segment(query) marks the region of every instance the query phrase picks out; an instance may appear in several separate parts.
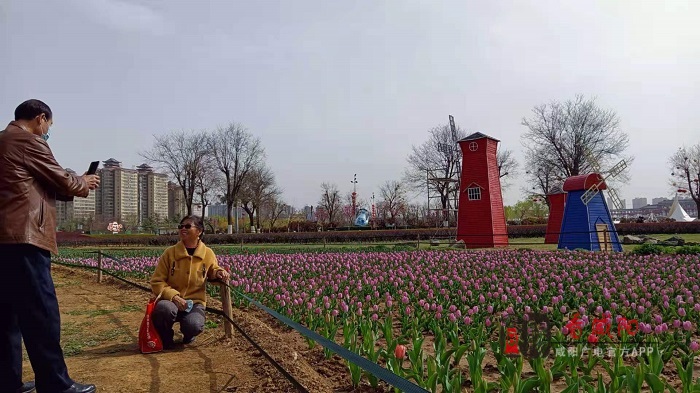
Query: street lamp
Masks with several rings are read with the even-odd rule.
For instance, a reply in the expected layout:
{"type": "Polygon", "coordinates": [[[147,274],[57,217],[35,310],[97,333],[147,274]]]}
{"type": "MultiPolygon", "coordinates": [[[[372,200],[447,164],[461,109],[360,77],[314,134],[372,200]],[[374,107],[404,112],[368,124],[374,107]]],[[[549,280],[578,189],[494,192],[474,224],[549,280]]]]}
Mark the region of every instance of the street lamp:
{"type": "Polygon", "coordinates": [[[354,178],[351,182],[353,185],[352,202],[353,220],[356,215],[356,194],[357,196],[356,189],[357,180],[356,178],[356,174],[354,174],[354,178]]]}

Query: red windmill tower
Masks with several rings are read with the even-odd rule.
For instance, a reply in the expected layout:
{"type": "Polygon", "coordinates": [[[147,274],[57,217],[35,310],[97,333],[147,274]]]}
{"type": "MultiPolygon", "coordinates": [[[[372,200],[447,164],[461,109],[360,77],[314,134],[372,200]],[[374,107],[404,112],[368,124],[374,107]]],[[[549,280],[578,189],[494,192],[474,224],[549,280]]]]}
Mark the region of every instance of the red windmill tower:
{"type": "Polygon", "coordinates": [[[457,236],[457,240],[463,240],[467,248],[504,247],[508,245],[507,230],[501,190],[500,177],[497,160],[497,149],[499,140],[477,132],[458,141],[462,154],[462,165],[460,185],[457,236]]]}
{"type": "Polygon", "coordinates": [[[558,244],[565,207],[566,197],[566,193],[559,187],[557,187],[549,193],[546,197],[549,203],[549,215],[545,238],[545,244],[558,244]]]}

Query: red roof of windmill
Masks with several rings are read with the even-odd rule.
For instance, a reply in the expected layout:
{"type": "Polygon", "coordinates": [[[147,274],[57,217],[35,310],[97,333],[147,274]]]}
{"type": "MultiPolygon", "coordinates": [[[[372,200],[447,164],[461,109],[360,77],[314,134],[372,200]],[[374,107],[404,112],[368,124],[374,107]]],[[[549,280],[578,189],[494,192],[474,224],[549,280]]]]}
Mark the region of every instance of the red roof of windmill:
{"type": "MultiPolygon", "coordinates": [[[[597,173],[590,173],[590,174],[574,176],[567,178],[563,186],[563,190],[567,192],[572,191],[583,190],[587,190],[592,186],[602,181],[603,179],[601,175],[597,173]]],[[[598,188],[599,190],[603,190],[607,189],[605,182],[602,182],[598,188]]]]}

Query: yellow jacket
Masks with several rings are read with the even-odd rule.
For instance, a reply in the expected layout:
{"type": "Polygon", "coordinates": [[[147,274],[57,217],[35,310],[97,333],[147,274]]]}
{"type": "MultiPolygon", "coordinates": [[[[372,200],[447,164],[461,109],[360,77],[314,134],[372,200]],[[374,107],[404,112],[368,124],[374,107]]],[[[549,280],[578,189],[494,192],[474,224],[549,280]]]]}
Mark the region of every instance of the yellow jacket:
{"type": "Polygon", "coordinates": [[[216,272],[223,269],[218,265],[216,257],[213,251],[200,241],[192,257],[188,253],[181,240],[175,245],[167,248],[160,258],[158,264],[150,282],[153,293],[157,295],[162,292],[161,299],[171,300],[176,294],[185,299],[190,299],[194,302],[206,306],[206,296],[205,287],[207,278],[215,279],[216,272]]]}

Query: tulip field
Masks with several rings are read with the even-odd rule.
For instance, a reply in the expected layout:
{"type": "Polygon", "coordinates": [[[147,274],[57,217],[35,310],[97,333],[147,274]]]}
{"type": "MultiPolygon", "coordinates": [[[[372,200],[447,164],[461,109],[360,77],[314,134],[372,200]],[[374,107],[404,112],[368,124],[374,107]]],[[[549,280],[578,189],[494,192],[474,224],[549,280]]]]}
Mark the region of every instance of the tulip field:
{"type": "MultiPolygon", "coordinates": [[[[490,250],[486,251],[425,251],[218,255],[219,264],[231,269],[231,286],[336,342],[431,391],[518,392],[700,392],[700,381],[696,358],[700,351],[700,255],[641,255],[637,254],[514,250],[490,250]]],[[[143,278],[152,272],[158,257],[127,257],[119,262],[104,258],[104,268],[143,278]]],[[[354,385],[366,384],[382,388],[375,377],[348,363],[348,375],[354,385]]],[[[57,260],[95,266],[95,258],[74,257],[57,260]]],[[[248,307],[239,297],[233,296],[239,307],[248,307]]]]}

